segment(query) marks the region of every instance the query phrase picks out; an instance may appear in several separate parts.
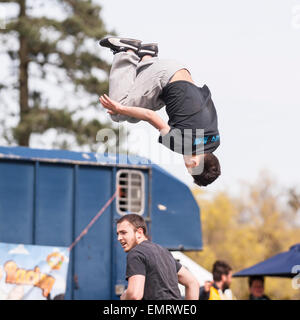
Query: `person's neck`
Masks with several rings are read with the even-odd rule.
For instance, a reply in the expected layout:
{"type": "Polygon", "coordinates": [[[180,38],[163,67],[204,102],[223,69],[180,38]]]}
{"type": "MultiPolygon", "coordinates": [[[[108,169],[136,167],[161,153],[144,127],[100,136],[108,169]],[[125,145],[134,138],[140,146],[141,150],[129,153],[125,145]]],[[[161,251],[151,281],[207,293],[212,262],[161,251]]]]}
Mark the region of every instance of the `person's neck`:
{"type": "Polygon", "coordinates": [[[149,240],[145,237],[144,237],[142,238],[141,238],[137,240],[137,244],[139,244],[143,242],[144,241],[149,240]]]}
{"type": "Polygon", "coordinates": [[[223,282],[221,281],[217,282],[214,282],[215,284],[219,289],[223,291],[223,282]]]}

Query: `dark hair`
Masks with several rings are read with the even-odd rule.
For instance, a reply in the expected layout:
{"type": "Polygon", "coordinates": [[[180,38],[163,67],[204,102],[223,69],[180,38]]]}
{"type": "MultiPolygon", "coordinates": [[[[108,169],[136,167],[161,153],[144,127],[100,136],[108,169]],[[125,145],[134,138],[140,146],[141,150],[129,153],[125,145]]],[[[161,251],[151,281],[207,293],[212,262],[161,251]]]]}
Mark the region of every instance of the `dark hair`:
{"type": "Polygon", "coordinates": [[[213,280],[218,282],[222,280],[222,275],[228,275],[229,273],[232,269],[226,262],[222,261],[216,261],[213,266],[212,275],[213,273],[213,280]]]}
{"type": "Polygon", "coordinates": [[[206,153],[204,157],[204,165],[203,172],[199,175],[191,175],[194,179],[194,183],[198,185],[199,186],[206,186],[214,181],[218,178],[221,173],[221,171],[219,161],[217,157],[211,153],[206,153]]]}
{"type": "Polygon", "coordinates": [[[264,285],[264,277],[262,276],[250,276],[248,280],[249,286],[250,287],[251,287],[253,282],[257,280],[261,281],[264,285]]]}
{"type": "Polygon", "coordinates": [[[122,221],[127,221],[132,224],[136,231],[138,228],[142,228],[143,230],[144,235],[148,238],[147,230],[147,226],[145,221],[142,216],[135,214],[126,214],[116,221],[117,224],[124,222],[122,221]]]}

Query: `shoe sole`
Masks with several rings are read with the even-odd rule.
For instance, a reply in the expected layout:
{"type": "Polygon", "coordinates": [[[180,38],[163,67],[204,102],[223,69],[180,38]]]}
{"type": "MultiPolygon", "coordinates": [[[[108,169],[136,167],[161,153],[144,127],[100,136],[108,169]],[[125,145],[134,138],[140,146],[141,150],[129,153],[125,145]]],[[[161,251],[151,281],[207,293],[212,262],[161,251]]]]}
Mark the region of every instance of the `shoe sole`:
{"type": "Polygon", "coordinates": [[[148,55],[154,56],[152,57],[157,56],[158,52],[158,47],[157,43],[150,43],[146,44],[142,44],[138,52],[138,55],[141,56],[148,55]]]}
{"type": "Polygon", "coordinates": [[[141,46],[142,41],[134,39],[126,38],[111,37],[107,37],[99,41],[100,46],[107,47],[113,50],[117,50],[124,47],[128,49],[131,49],[135,51],[139,50],[140,44],[141,46]],[[135,42],[135,44],[132,44],[132,42],[135,42]]]}
{"type": "Polygon", "coordinates": [[[139,54],[144,54],[157,55],[157,51],[142,49],[140,49],[139,52],[139,54]]]}

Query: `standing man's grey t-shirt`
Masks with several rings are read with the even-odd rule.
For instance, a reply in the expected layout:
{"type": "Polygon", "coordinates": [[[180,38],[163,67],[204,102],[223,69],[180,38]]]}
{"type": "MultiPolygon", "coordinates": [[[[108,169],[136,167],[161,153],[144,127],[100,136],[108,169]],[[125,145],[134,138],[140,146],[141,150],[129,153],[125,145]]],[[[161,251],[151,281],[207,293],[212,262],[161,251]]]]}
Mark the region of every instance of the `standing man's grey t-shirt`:
{"type": "Polygon", "coordinates": [[[126,279],[135,275],[145,275],[145,283],[143,300],[180,300],[181,298],[180,292],[178,286],[178,276],[177,274],[181,267],[182,267],[180,263],[176,261],[168,250],[147,240],[139,244],[129,251],[127,258],[126,279]]]}

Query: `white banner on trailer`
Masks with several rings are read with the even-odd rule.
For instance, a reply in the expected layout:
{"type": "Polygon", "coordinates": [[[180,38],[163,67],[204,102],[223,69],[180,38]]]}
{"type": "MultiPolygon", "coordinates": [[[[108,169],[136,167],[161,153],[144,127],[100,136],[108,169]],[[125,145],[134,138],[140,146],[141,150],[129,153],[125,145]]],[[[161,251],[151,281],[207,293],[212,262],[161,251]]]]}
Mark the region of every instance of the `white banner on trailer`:
{"type": "Polygon", "coordinates": [[[69,260],[69,252],[67,247],[60,247],[18,244],[0,243],[0,300],[52,300],[63,299],[66,289],[66,283],[69,260]]]}

